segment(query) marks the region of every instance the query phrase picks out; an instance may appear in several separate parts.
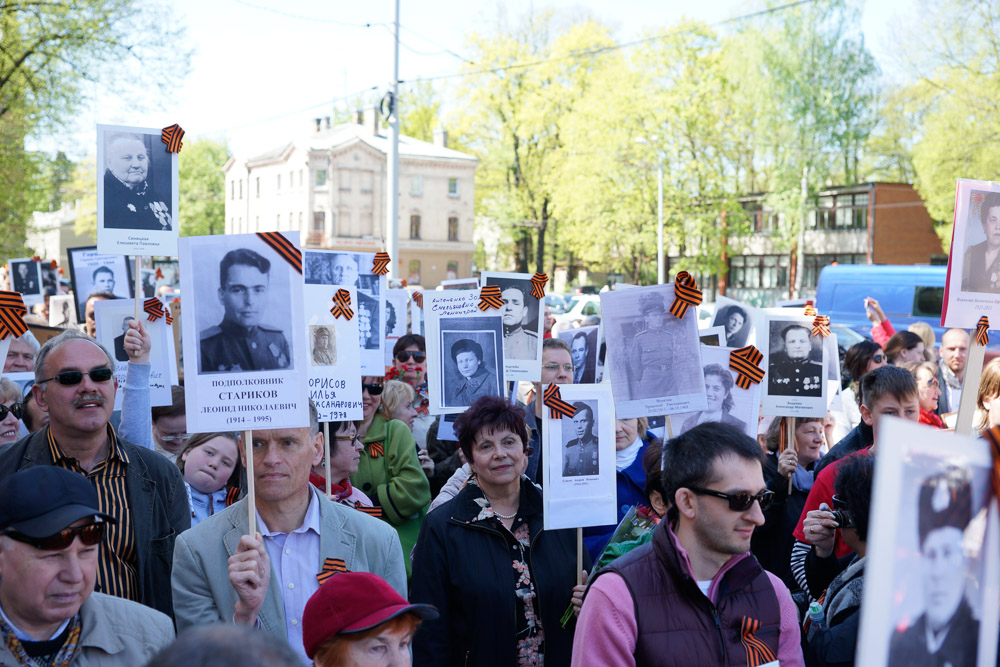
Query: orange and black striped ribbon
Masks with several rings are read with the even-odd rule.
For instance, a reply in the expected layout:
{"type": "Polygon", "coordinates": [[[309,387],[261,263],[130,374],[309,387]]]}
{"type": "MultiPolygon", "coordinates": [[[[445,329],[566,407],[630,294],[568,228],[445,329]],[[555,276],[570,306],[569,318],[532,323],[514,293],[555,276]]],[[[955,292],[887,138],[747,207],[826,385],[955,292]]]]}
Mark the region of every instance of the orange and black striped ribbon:
{"type": "Polygon", "coordinates": [[[145,313],[147,313],[149,322],[155,322],[160,318],[165,316],[164,308],[162,303],[159,298],[153,297],[146,299],[143,303],[143,308],[145,313]]]}
{"type": "Polygon", "coordinates": [[[321,571],[316,576],[320,585],[326,582],[329,578],[338,573],[348,572],[345,561],[338,558],[325,558],[321,571]]]}
{"type": "Polygon", "coordinates": [[[165,144],[167,152],[176,153],[180,151],[182,147],[182,139],[185,132],[177,123],[161,129],[161,142],[165,144]]]}
{"type": "Polygon", "coordinates": [[[164,279],[164,275],[161,268],[157,267],[159,268],[156,268],[155,277],[156,280],[160,280],[164,279]]]}
{"type": "Polygon", "coordinates": [[[423,305],[423,297],[421,292],[415,291],[412,295],[412,300],[416,303],[417,307],[422,309],[423,305]]]}
{"type": "Polygon", "coordinates": [[[12,291],[0,291],[0,340],[5,340],[8,336],[19,337],[29,330],[25,323],[23,317],[27,312],[21,293],[12,291]]]}
{"type": "Polygon", "coordinates": [[[803,313],[805,317],[814,317],[818,315],[818,312],[814,306],[812,301],[809,299],[804,307],[803,313]]]}
{"type": "Polygon", "coordinates": [[[541,272],[537,272],[530,278],[531,290],[531,295],[538,300],[544,298],[544,289],[548,281],[548,277],[546,273],[541,272]]]}
{"type": "Polygon", "coordinates": [[[559,386],[553,383],[548,385],[544,392],[543,404],[550,408],[550,418],[555,419],[560,419],[564,417],[571,417],[576,413],[576,408],[571,404],[562,399],[559,386]]]}
{"type": "Polygon", "coordinates": [[[368,444],[368,452],[370,457],[374,459],[384,456],[384,448],[383,443],[379,442],[373,442],[368,444]]]}
{"type": "Polygon", "coordinates": [[[764,356],[753,344],[731,351],[729,364],[731,369],[737,371],[736,385],[745,390],[751,389],[751,384],[758,384],[764,379],[765,371],[759,366],[764,356]]]}
{"type": "Polygon", "coordinates": [[[32,262],[36,262],[40,263],[42,260],[40,256],[38,255],[36,255],[32,257],[30,261],[32,262]]]}
{"type": "Polygon", "coordinates": [[[227,508],[228,507],[235,503],[240,499],[241,491],[239,487],[235,486],[232,486],[227,489],[225,500],[225,504],[227,508]]]}
{"type": "Polygon", "coordinates": [[[828,316],[822,315],[815,315],[813,322],[813,326],[811,332],[813,336],[819,335],[825,338],[831,335],[830,320],[828,316]]]}
{"type": "Polygon", "coordinates": [[[989,328],[989,321],[987,316],[982,316],[977,324],[974,336],[977,343],[982,346],[986,346],[989,341],[989,336],[988,332],[989,328]]]}
{"type": "Polygon", "coordinates": [[[57,260],[54,259],[50,261],[50,268],[52,269],[56,269],[58,266],[57,260]]]}
{"type": "Polygon", "coordinates": [[[759,667],[764,664],[776,661],[775,655],[772,649],[766,644],[754,635],[760,628],[760,621],[747,617],[743,617],[741,624],[741,641],[746,651],[747,663],[748,667],[759,667]]]}
{"type": "Polygon", "coordinates": [[[694,278],[686,271],[681,271],[676,274],[674,285],[675,298],[673,303],[670,308],[670,312],[679,319],[683,319],[689,307],[701,304],[703,299],[702,292],[697,289],[697,284],[694,278]]]}
{"type": "Polygon", "coordinates": [[[500,287],[497,285],[487,285],[481,289],[478,307],[481,311],[486,311],[490,309],[500,309],[503,305],[500,287]]]}
{"type": "Polygon", "coordinates": [[[348,289],[340,288],[333,297],[333,306],[330,310],[331,314],[336,318],[342,318],[347,320],[351,320],[354,314],[351,307],[350,295],[348,289]]]}
{"type": "Polygon", "coordinates": [[[172,325],[174,320],[169,304],[165,309],[165,320],[167,325],[172,325]]]}
{"type": "Polygon", "coordinates": [[[372,272],[377,275],[387,275],[389,272],[388,266],[391,260],[390,256],[387,252],[382,251],[375,253],[373,264],[372,272]]]}
{"type": "Polygon", "coordinates": [[[384,516],[381,507],[372,507],[364,505],[359,501],[355,501],[354,508],[371,516],[380,519],[384,516]]]}
{"type": "Polygon", "coordinates": [[[258,232],[257,236],[274,250],[291,265],[299,274],[303,273],[302,253],[300,249],[294,246],[291,241],[280,232],[258,232]]]}

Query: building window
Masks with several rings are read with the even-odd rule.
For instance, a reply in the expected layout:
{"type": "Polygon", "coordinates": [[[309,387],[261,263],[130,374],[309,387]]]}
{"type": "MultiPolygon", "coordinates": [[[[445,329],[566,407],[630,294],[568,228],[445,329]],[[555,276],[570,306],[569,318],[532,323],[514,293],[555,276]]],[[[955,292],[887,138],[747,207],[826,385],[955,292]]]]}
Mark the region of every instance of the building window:
{"type": "Polygon", "coordinates": [[[774,289],[787,288],[789,277],[789,255],[773,255],[751,256],[731,256],[729,263],[729,274],[728,285],[734,288],[765,289],[774,289]]]}
{"type": "Polygon", "coordinates": [[[313,217],[312,231],[315,233],[320,234],[325,236],[326,226],[325,211],[315,211],[313,217]]]}
{"type": "Polygon", "coordinates": [[[804,261],[804,268],[802,280],[802,288],[815,288],[818,282],[818,278],[820,273],[824,267],[836,264],[865,264],[867,260],[866,254],[855,254],[845,253],[843,254],[828,254],[814,255],[806,254],[803,259],[804,261]]]}
{"type": "Polygon", "coordinates": [[[288,218],[288,226],[289,230],[293,229],[294,221],[294,212],[290,212],[288,218]]]}
{"type": "Polygon", "coordinates": [[[779,217],[776,211],[763,208],[762,201],[758,201],[744,202],[743,207],[750,219],[750,227],[753,232],[768,232],[775,231],[778,227],[779,217]]]}
{"type": "Polygon", "coordinates": [[[300,210],[298,218],[299,226],[300,230],[301,229],[303,225],[303,214],[300,210]]]}
{"type": "Polygon", "coordinates": [[[289,184],[289,188],[290,188],[294,187],[294,171],[290,171],[289,174],[289,180],[288,178],[289,184]]]}
{"type": "Polygon", "coordinates": [[[241,180],[240,178],[238,185],[239,199],[242,200],[243,196],[242,178],[241,180]]]}
{"type": "Polygon", "coordinates": [[[304,172],[301,168],[299,171],[299,181],[300,187],[305,184],[304,183],[304,172]]]}
{"type": "Polygon", "coordinates": [[[328,181],[328,170],[324,169],[317,169],[315,172],[315,186],[320,187],[326,186],[328,181]]]}
{"type": "Polygon", "coordinates": [[[280,230],[281,228],[281,218],[280,214],[277,214],[276,219],[276,230],[280,230]]]}
{"type": "Polygon", "coordinates": [[[373,189],[373,171],[369,170],[362,170],[360,173],[360,190],[363,192],[371,192],[373,189]]]}
{"type": "Polygon", "coordinates": [[[231,195],[230,199],[235,201],[235,195],[236,181],[234,180],[232,181],[231,182],[231,195]]]}
{"type": "Polygon", "coordinates": [[[351,191],[352,187],[352,170],[346,169],[338,169],[339,189],[342,191],[351,191]]]}
{"type": "Polygon", "coordinates": [[[815,209],[809,213],[808,228],[822,230],[850,230],[867,229],[869,197],[868,192],[818,196],[815,209]]]}
{"type": "Polygon", "coordinates": [[[255,227],[254,231],[260,231],[260,218],[259,216],[255,216],[255,227]]]}
{"type": "Polygon", "coordinates": [[[276,191],[280,191],[281,187],[281,174],[277,174],[276,177],[276,191]]]}
{"type": "Polygon", "coordinates": [[[453,177],[448,179],[448,195],[452,197],[458,197],[459,193],[458,179],[453,177]]]}
{"type": "Polygon", "coordinates": [[[410,239],[420,239],[421,216],[416,214],[410,216],[410,239]]]}
{"type": "Polygon", "coordinates": [[[255,197],[259,199],[260,197],[260,177],[256,177],[255,180],[255,197]]]}
{"type": "Polygon", "coordinates": [[[447,263],[447,268],[446,279],[451,280],[458,278],[458,262],[453,260],[447,263]]]}
{"type": "Polygon", "coordinates": [[[448,217],[448,241],[458,241],[458,226],[459,222],[457,217],[448,217]]]}
{"type": "Polygon", "coordinates": [[[412,176],[410,180],[410,195],[422,195],[422,176],[412,176]]]}
{"type": "Polygon", "coordinates": [[[420,260],[413,259],[409,261],[407,283],[413,285],[420,284],[421,280],[420,271],[420,260]]]}

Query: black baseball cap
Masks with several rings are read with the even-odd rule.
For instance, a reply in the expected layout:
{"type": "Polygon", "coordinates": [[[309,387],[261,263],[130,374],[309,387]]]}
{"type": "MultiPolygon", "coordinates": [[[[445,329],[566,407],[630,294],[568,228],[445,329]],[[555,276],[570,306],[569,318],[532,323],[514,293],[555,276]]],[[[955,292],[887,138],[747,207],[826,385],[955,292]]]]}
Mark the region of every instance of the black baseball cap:
{"type": "Polygon", "coordinates": [[[93,516],[114,523],[115,519],[100,510],[97,489],[81,474],[57,466],[43,465],[22,470],[0,481],[0,531],[10,529],[32,538],[43,538],[56,534],[80,519],[93,516]]]}

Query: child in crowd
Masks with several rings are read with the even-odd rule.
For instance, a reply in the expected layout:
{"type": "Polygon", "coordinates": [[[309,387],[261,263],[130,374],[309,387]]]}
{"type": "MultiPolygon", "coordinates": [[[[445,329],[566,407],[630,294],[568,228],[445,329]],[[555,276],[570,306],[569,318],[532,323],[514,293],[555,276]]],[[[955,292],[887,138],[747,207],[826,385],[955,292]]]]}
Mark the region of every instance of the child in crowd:
{"type": "Polygon", "coordinates": [[[235,433],[226,432],[195,434],[188,439],[184,447],[178,455],[176,461],[184,479],[191,511],[191,523],[192,527],[227,506],[227,487],[238,487],[240,478],[240,457],[235,433]]]}

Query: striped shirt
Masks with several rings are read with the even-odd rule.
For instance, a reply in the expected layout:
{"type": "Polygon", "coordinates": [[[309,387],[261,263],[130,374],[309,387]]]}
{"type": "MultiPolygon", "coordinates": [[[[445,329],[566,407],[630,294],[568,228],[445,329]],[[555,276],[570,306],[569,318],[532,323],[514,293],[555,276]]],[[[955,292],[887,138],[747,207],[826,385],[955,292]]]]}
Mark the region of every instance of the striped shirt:
{"type": "Polygon", "coordinates": [[[47,427],[47,436],[50,452],[54,465],[83,474],[97,489],[100,510],[116,519],[117,523],[109,524],[107,532],[99,547],[98,569],[95,590],[102,593],[138,602],[139,598],[135,536],[126,480],[126,472],[129,462],[128,455],[119,444],[113,428],[108,424],[109,449],[105,460],[99,463],[89,472],[83,470],[76,459],[63,454],[51,431],[47,427]]]}

